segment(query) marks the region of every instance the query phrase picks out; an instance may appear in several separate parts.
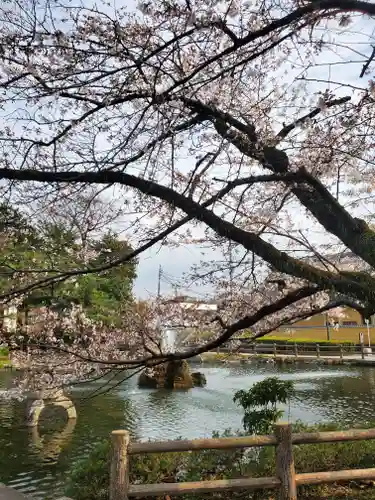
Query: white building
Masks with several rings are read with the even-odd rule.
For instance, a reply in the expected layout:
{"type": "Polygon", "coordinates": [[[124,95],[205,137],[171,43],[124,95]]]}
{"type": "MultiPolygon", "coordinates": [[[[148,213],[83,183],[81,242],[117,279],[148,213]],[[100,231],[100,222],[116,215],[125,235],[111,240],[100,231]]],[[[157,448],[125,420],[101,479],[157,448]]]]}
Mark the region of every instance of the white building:
{"type": "Polygon", "coordinates": [[[12,333],[16,332],[17,328],[17,307],[12,305],[9,305],[4,308],[3,313],[3,330],[7,333],[12,333]]]}

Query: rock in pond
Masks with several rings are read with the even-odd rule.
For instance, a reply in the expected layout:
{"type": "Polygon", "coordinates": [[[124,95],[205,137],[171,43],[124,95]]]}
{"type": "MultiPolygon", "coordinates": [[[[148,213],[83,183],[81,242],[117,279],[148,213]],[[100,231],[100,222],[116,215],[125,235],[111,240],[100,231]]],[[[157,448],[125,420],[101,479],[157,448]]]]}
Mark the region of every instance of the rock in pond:
{"type": "Polygon", "coordinates": [[[191,373],[189,365],[186,360],[173,360],[157,366],[146,368],[137,381],[140,388],[155,388],[178,389],[189,389],[196,386],[203,387],[206,382],[204,375],[199,372],[191,373]]]}
{"type": "Polygon", "coordinates": [[[190,374],[193,380],[194,387],[203,387],[208,383],[204,374],[200,372],[194,372],[190,374]]]}

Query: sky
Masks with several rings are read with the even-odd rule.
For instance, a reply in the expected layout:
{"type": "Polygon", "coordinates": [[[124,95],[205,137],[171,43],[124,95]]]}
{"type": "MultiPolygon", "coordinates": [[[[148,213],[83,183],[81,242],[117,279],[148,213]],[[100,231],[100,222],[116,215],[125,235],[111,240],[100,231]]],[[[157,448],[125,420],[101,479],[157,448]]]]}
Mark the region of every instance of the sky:
{"type": "MultiPolygon", "coordinates": [[[[348,28],[348,36],[344,35],[337,47],[337,65],[326,66],[324,57],[320,57],[319,62],[321,66],[316,67],[310,75],[313,78],[335,82],[345,81],[356,87],[366,87],[370,75],[360,79],[359,75],[363,62],[363,53],[370,53],[372,49],[367,37],[374,34],[374,23],[370,20],[362,18],[356,25],[348,28]],[[339,62],[344,60],[359,61],[350,65],[350,73],[348,73],[348,66],[339,62]],[[352,33],[349,34],[349,30],[355,30],[354,38],[352,33]],[[348,47],[355,48],[352,52],[348,47]]],[[[138,275],[134,289],[136,296],[144,298],[156,294],[158,278],[159,266],[162,266],[163,273],[177,279],[189,270],[192,265],[198,263],[200,259],[200,249],[191,245],[182,245],[177,248],[162,247],[149,250],[141,256],[138,268],[138,275]]],[[[178,289],[179,293],[195,294],[199,296],[214,291],[209,288],[204,289],[192,286],[189,290],[178,289]]],[[[339,95],[347,95],[349,90],[333,83],[327,83],[327,88],[333,90],[339,95]]],[[[206,251],[205,258],[209,260],[220,260],[222,255],[217,251],[213,249],[206,251]]],[[[173,288],[163,279],[161,285],[161,293],[172,294],[173,288]]],[[[322,242],[325,237],[320,229],[316,227],[313,237],[322,242]]],[[[366,206],[361,206],[356,210],[356,214],[362,216],[367,213],[366,206]]],[[[300,210],[297,204],[294,212],[296,219],[300,218],[300,210]]],[[[310,88],[313,95],[314,88],[318,88],[317,84],[310,82],[310,88]]],[[[330,41],[336,43],[334,36],[330,41]]],[[[332,53],[329,58],[332,62],[332,53]]]]}
{"type": "MultiPolygon", "coordinates": [[[[157,293],[159,266],[161,266],[163,272],[161,282],[161,295],[166,294],[177,293],[183,295],[189,295],[204,296],[213,291],[209,288],[205,288],[192,285],[189,289],[179,288],[176,291],[168,282],[168,277],[175,278],[177,281],[183,274],[188,272],[192,265],[196,264],[201,259],[199,248],[189,245],[182,245],[177,248],[162,247],[159,251],[155,248],[148,251],[142,254],[137,270],[138,276],[135,283],[134,292],[137,297],[146,298],[157,293]]],[[[207,250],[212,259],[220,259],[220,253],[213,250],[207,250]]]]}

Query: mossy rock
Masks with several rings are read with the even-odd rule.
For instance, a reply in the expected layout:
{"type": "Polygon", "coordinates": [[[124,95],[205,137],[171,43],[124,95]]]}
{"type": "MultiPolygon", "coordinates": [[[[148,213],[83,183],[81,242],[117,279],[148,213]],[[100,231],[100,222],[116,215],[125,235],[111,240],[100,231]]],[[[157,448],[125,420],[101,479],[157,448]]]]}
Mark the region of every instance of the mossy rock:
{"type": "Polygon", "coordinates": [[[191,375],[193,381],[194,387],[203,387],[208,383],[204,374],[200,372],[192,372],[191,375]]]}
{"type": "Polygon", "coordinates": [[[188,389],[193,387],[193,380],[191,374],[189,365],[186,360],[180,360],[176,361],[171,361],[166,364],[166,371],[165,388],[176,389],[188,389]]]}
{"type": "Polygon", "coordinates": [[[138,386],[141,388],[153,388],[153,389],[158,387],[158,383],[157,379],[153,377],[148,375],[146,372],[142,372],[139,377],[138,382],[138,386]]]}
{"type": "Polygon", "coordinates": [[[186,360],[173,360],[145,371],[141,374],[138,380],[138,386],[141,388],[146,388],[153,389],[157,388],[174,389],[189,389],[193,387],[202,387],[206,385],[206,378],[202,373],[198,372],[191,373],[189,365],[186,360]]]}
{"type": "Polygon", "coordinates": [[[145,388],[155,388],[178,389],[188,389],[194,386],[189,366],[186,360],[174,360],[152,368],[152,371],[146,371],[141,374],[138,380],[138,386],[145,388]]]}

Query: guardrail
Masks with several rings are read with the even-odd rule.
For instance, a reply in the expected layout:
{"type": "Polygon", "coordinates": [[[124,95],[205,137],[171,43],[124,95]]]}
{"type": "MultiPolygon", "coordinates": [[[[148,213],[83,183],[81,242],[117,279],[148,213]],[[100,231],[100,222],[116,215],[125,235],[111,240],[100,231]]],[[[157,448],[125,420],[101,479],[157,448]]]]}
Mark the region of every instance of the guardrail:
{"type": "Polygon", "coordinates": [[[131,442],[129,432],[124,430],[112,431],[112,449],[110,479],[110,500],[126,500],[130,497],[147,497],[165,495],[181,495],[189,493],[202,493],[220,491],[278,489],[278,500],[297,500],[297,487],[303,485],[312,485],[333,483],[337,481],[348,481],[362,479],[375,479],[375,468],[296,474],[294,465],[293,450],[293,445],[351,441],[375,439],[375,429],[308,433],[292,433],[291,424],[282,423],[275,425],[274,435],[208,439],[170,441],[141,443],[137,442],[131,442]],[[165,483],[134,485],[129,484],[129,458],[133,455],[148,453],[181,452],[214,449],[224,450],[246,448],[262,447],[265,446],[276,446],[276,476],[255,478],[249,477],[237,479],[173,483],[165,483]]]}
{"type": "MultiPolygon", "coordinates": [[[[248,343],[236,348],[237,351],[256,355],[259,354],[272,354],[275,356],[286,355],[298,357],[299,356],[313,356],[319,358],[322,356],[331,357],[340,357],[341,360],[346,356],[361,355],[362,359],[367,355],[372,353],[372,347],[363,345],[346,346],[344,345],[322,345],[318,343],[314,345],[303,345],[295,343],[282,344],[276,343],[248,343]]],[[[217,349],[217,352],[231,352],[234,350],[224,346],[217,349]]]]}

